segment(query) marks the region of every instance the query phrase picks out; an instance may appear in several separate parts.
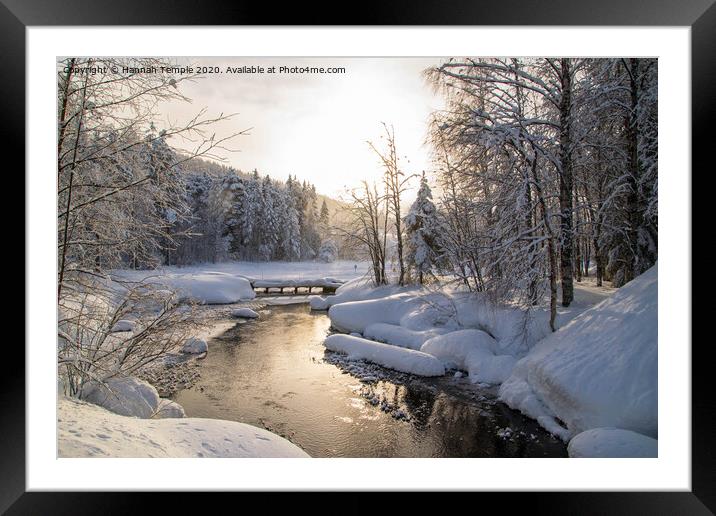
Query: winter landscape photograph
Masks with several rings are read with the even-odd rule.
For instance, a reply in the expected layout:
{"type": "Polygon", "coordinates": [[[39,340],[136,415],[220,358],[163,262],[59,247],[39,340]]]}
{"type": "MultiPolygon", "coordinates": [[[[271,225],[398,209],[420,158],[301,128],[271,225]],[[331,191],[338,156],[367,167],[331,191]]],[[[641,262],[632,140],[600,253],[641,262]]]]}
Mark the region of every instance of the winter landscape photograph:
{"type": "Polygon", "coordinates": [[[418,58],[252,57],[68,57],[57,58],[57,452],[59,457],[318,458],[658,458],[658,62],[656,58],[502,57],[443,56],[418,58]]]}

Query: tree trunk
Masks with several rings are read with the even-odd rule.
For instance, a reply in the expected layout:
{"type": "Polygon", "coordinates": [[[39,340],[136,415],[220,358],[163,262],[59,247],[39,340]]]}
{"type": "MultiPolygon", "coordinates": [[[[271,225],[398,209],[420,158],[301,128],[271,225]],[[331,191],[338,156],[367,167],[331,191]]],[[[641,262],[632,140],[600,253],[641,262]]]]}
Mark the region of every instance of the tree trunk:
{"type": "Polygon", "coordinates": [[[572,225],[573,207],[572,197],[573,193],[573,175],[571,159],[571,73],[569,59],[563,58],[561,62],[561,83],[562,91],[560,107],[560,158],[561,164],[560,185],[561,237],[561,259],[562,305],[566,307],[570,305],[573,300],[573,229],[572,225]]]}
{"type": "Polygon", "coordinates": [[[60,102],[60,112],[58,118],[58,174],[60,169],[62,152],[66,129],[67,126],[65,120],[69,96],[69,91],[73,70],[74,70],[75,58],[71,58],[64,80],[64,88],[63,86],[60,102]]]}
{"type": "Polygon", "coordinates": [[[72,199],[74,175],[81,132],[86,101],[86,92],[89,74],[86,74],[83,90],[82,101],[78,121],[77,135],[74,142],[73,151],[72,162],[70,166],[69,177],[67,192],[67,199],[66,208],[64,214],[64,221],[62,245],[62,250],[59,268],[58,289],[57,293],[58,301],[61,299],[61,294],[66,266],[68,239],[70,213],[72,204],[72,199]]]}
{"type": "Polygon", "coordinates": [[[600,287],[602,286],[604,277],[604,266],[603,262],[598,245],[598,239],[596,236],[594,239],[595,255],[594,255],[596,267],[596,285],[600,287]]]}
{"type": "Polygon", "coordinates": [[[550,328],[552,332],[556,331],[556,327],[555,322],[556,322],[557,292],[557,265],[556,252],[553,238],[549,238],[548,243],[548,248],[550,271],[549,277],[550,289],[550,328]]]}
{"type": "Polygon", "coordinates": [[[625,271],[624,283],[631,281],[638,273],[638,235],[639,229],[642,225],[641,212],[639,205],[638,186],[639,181],[637,107],[638,99],[638,86],[637,82],[638,68],[638,59],[629,59],[630,93],[630,108],[628,116],[625,121],[627,141],[628,167],[628,187],[627,200],[628,222],[629,226],[627,230],[628,238],[628,248],[631,255],[628,266],[625,271]]]}

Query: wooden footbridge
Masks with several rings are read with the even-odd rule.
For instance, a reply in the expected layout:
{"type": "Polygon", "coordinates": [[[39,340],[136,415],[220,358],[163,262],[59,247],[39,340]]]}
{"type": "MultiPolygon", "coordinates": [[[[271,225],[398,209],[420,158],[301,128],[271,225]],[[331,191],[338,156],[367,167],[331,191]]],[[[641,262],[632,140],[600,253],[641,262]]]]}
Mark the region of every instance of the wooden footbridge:
{"type": "Polygon", "coordinates": [[[309,294],[313,293],[313,289],[320,288],[322,294],[331,294],[335,293],[336,289],[342,285],[344,281],[331,278],[323,278],[319,279],[297,279],[293,280],[289,279],[278,280],[262,279],[251,279],[251,284],[255,291],[265,294],[291,294],[295,295],[299,294],[299,289],[304,290],[300,293],[305,293],[309,294]]]}

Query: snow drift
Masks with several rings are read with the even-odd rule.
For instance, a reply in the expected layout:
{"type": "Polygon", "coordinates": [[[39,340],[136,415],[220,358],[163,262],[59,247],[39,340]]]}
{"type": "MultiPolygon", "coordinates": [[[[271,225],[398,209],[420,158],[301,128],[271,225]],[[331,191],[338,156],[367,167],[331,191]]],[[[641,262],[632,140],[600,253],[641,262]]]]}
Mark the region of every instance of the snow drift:
{"type": "Polygon", "coordinates": [[[169,274],[159,277],[156,281],[176,291],[180,300],[189,300],[204,304],[228,304],[237,302],[241,300],[249,300],[254,299],[256,295],[249,280],[244,277],[221,272],[199,272],[187,274],[169,274]]]}
{"type": "Polygon", "coordinates": [[[470,380],[474,383],[478,382],[495,384],[503,382],[509,375],[516,361],[514,357],[507,355],[496,355],[494,351],[498,349],[498,342],[484,331],[473,329],[467,329],[452,332],[432,338],[425,342],[421,348],[422,352],[428,353],[440,359],[446,367],[459,369],[468,372],[470,380]]]}
{"type": "Polygon", "coordinates": [[[446,297],[439,294],[423,294],[418,290],[398,292],[394,294],[386,293],[385,297],[377,297],[377,293],[370,291],[371,298],[359,301],[354,301],[335,303],[330,308],[328,314],[333,326],[340,331],[348,333],[353,332],[364,333],[367,326],[376,323],[380,323],[396,325],[413,330],[431,330],[440,325],[447,316],[447,311],[444,306],[450,302],[446,297]]]}
{"type": "Polygon", "coordinates": [[[363,336],[369,339],[415,350],[420,350],[422,345],[428,340],[438,335],[444,334],[448,330],[436,328],[425,330],[411,330],[398,325],[383,323],[374,323],[367,326],[364,331],[363,336]]]}
{"type": "Polygon", "coordinates": [[[336,290],[335,295],[325,296],[316,296],[311,298],[309,302],[312,310],[328,310],[331,306],[346,302],[386,297],[406,289],[390,285],[386,285],[378,287],[373,287],[371,279],[364,277],[359,277],[340,285],[336,290]]]}
{"type": "Polygon", "coordinates": [[[656,265],[621,288],[609,298],[582,313],[556,332],[544,339],[523,359],[518,362],[509,379],[502,384],[499,397],[509,405],[536,419],[548,430],[566,440],[579,433],[593,428],[612,427],[629,430],[657,438],[657,329],[658,275],[656,265]],[[560,419],[567,427],[558,424],[555,417],[560,419]]]}
{"type": "Polygon", "coordinates": [[[568,456],[574,458],[588,457],[593,458],[654,458],[658,456],[658,440],[627,430],[612,428],[596,428],[580,433],[570,440],[568,447],[568,456]]]}
{"type": "MultiPolygon", "coordinates": [[[[536,343],[551,333],[549,325],[549,315],[546,310],[533,307],[528,314],[521,308],[495,304],[483,293],[459,293],[454,296],[455,317],[459,325],[464,328],[476,328],[485,330],[496,339],[499,349],[495,349],[495,353],[524,357],[536,343]]],[[[558,316],[560,323],[563,317],[558,316]]]]}
{"type": "Polygon", "coordinates": [[[116,377],[106,380],[103,384],[93,381],[87,383],[83,388],[82,399],[120,415],[145,419],[150,418],[184,418],[185,414],[183,407],[176,402],[160,397],[155,387],[144,381],[134,377],[116,377]]]}
{"type": "Polygon", "coordinates": [[[63,457],[230,457],[253,458],[284,457],[309,457],[305,452],[285,439],[265,430],[245,424],[231,421],[197,418],[165,419],[138,419],[114,414],[100,407],[77,400],[62,397],[58,401],[58,456],[63,457]]]}
{"type": "Polygon", "coordinates": [[[433,356],[422,352],[375,342],[363,338],[346,335],[330,335],[324,342],[325,347],[330,350],[346,354],[352,359],[364,359],[382,366],[402,372],[423,376],[439,376],[444,375],[445,371],[441,362],[433,356]]]}

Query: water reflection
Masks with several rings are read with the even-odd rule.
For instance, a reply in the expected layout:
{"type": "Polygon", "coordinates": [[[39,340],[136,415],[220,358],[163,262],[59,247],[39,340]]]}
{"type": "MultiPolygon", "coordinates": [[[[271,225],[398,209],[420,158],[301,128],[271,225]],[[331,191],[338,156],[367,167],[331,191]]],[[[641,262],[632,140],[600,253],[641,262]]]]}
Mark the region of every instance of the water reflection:
{"type": "Polygon", "coordinates": [[[447,377],[436,379],[419,379],[364,363],[346,362],[342,356],[326,352],[322,342],[329,330],[329,321],[325,314],[312,312],[304,305],[269,307],[259,320],[236,325],[210,342],[208,355],[201,363],[201,378],[192,388],[178,392],[174,397],[191,417],[209,417],[240,421],[266,428],[286,437],[315,457],[486,457],[565,456],[565,446],[540,429],[535,423],[495,401],[490,392],[478,391],[464,380],[447,377]]]}

